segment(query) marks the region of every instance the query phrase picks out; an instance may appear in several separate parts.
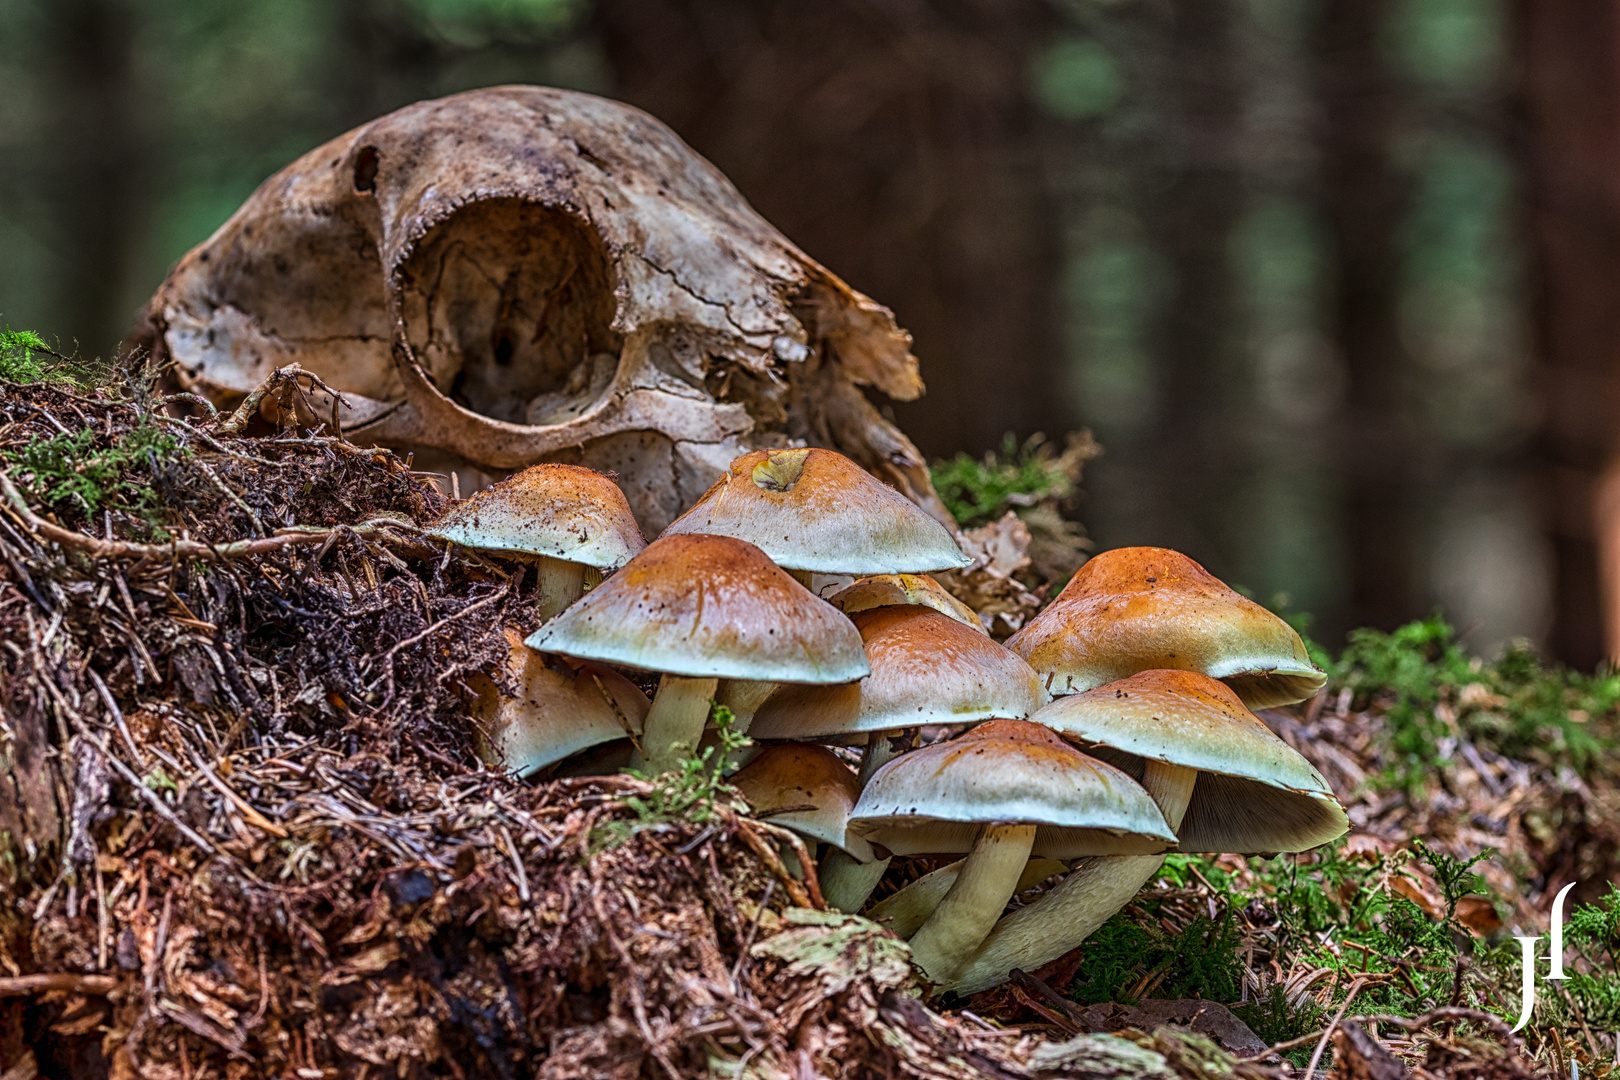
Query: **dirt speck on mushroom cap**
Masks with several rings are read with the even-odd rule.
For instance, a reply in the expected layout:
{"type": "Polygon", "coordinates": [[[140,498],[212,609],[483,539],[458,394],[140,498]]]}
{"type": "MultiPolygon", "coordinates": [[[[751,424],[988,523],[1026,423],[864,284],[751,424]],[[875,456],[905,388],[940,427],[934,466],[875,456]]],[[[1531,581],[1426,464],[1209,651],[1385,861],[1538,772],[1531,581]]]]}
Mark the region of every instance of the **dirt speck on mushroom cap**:
{"type": "Polygon", "coordinates": [[[620,568],[646,546],[623,491],[606,475],[579,466],[547,463],[527,468],[453,506],[430,531],[428,535],[477,549],[545,555],[602,569],[620,568]]]}
{"type": "Polygon", "coordinates": [[[663,535],[706,533],[733,536],[757,545],[779,565],[796,570],[832,574],[918,573],[962,567],[969,563],[946,528],[911,501],[838,452],[821,448],[755,451],[735,459],[725,474],[690,508],[667,528],[663,535]]]}
{"type": "Polygon", "coordinates": [[[1237,593],[1185,555],[1163,548],[1135,547],[1102,552],[1085,564],[1051,605],[1006,643],[1045,677],[1053,695],[1083,691],[1150,669],[1181,669],[1231,680],[1246,704],[1257,709],[1303,700],[1325,684],[1326,676],[1312,664],[1301,636],[1277,615],[1237,593]]]}
{"type": "Polygon", "coordinates": [[[1037,674],[1021,658],[989,637],[933,609],[915,604],[868,609],[851,617],[864,643],[872,673],[855,685],[830,687],[784,687],[767,699],[756,712],[750,732],[764,738],[808,738],[885,730],[927,723],[961,723],[993,718],[1025,718],[1046,702],[1037,674]]]}
{"type": "Polygon", "coordinates": [[[857,630],[845,616],[798,584],[754,546],[730,537],[693,534],[660,538],[619,571],[532,636],[527,644],[541,650],[683,676],[823,683],[852,681],[870,672],[857,630]]]}
{"type": "Polygon", "coordinates": [[[1019,822],[1038,825],[1034,854],[1057,858],[1112,854],[1137,855],[1161,853],[1174,845],[1174,835],[1151,797],[1123,771],[1080,752],[1052,732],[1027,720],[992,720],[957,737],[903,754],[878,769],[866,786],[852,818],[851,830],[900,854],[965,853],[971,849],[981,824],[1019,822]]]}

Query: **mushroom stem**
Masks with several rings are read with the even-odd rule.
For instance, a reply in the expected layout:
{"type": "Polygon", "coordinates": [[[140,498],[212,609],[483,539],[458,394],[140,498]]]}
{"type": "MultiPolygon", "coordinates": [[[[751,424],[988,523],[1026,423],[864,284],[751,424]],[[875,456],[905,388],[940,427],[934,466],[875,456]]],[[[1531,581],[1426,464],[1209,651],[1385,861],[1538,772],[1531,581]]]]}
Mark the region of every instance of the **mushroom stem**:
{"type": "MultiPolygon", "coordinates": [[[[1128,903],[1163,864],[1163,855],[1143,856],[1108,856],[1086,859],[1058,885],[1034,903],[1007,916],[991,930],[974,953],[943,986],[959,994],[970,994],[1005,982],[1013,968],[1034,970],[1074,949],[1128,903]]],[[[1142,782],[1174,829],[1179,828],[1198,776],[1197,770],[1148,760],[1142,782]]]]}
{"type": "Polygon", "coordinates": [[[914,960],[934,983],[949,984],[961,966],[991,931],[1014,892],[1035,840],[1036,826],[1031,824],[985,825],[956,879],[939,905],[910,940],[914,960]]]}
{"type": "MultiPolygon", "coordinates": [[[[911,938],[926,921],[955,882],[964,864],[964,860],[959,860],[919,878],[866,911],[867,918],[880,923],[903,939],[911,938]]],[[[1057,874],[1064,873],[1068,866],[1058,859],[1034,858],[1029,861],[1020,876],[1014,891],[1016,895],[1057,874]]]]}
{"type": "Polygon", "coordinates": [[[863,790],[871,777],[882,765],[908,751],[917,748],[920,736],[920,727],[910,727],[871,732],[863,752],[859,773],[859,784],[863,790]]]}
{"type": "Polygon", "coordinates": [[[746,733],[756,711],[764,701],[777,687],[777,682],[740,679],[729,679],[721,681],[716,701],[731,710],[734,718],[733,731],[739,734],[746,733]]]}
{"type": "Polygon", "coordinates": [[[861,863],[840,849],[834,848],[823,858],[818,874],[822,894],[829,907],[850,914],[857,913],[864,905],[892,861],[887,858],[861,863]]]}
{"type": "Polygon", "coordinates": [[[708,719],[718,680],[714,678],[690,678],[664,674],[646,717],[640,751],[632,763],[633,767],[655,774],[673,771],[679,768],[682,761],[695,755],[708,719]]]}
{"type": "Polygon", "coordinates": [[[1150,759],[1145,761],[1145,770],[1140,782],[1159,807],[1172,831],[1179,830],[1192,796],[1197,776],[1197,770],[1150,759]]]}
{"type": "Polygon", "coordinates": [[[571,562],[540,554],[537,558],[537,586],[539,615],[543,621],[548,621],[561,612],[584,592],[586,568],[583,564],[571,562]]]}
{"type": "MultiPolygon", "coordinates": [[[[847,913],[856,913],[864,906],[889,865],[890,859],[881,859],[863,865],[841,851],[834,850],[824,861],[820,881],[824,896],[830,906],[847,913]]],[[[863,753],[859,774],[859,784],[863,788],[873,773],[884,763],[917,745],[920,728],[906,728],[870,733],[863,753]]]]}

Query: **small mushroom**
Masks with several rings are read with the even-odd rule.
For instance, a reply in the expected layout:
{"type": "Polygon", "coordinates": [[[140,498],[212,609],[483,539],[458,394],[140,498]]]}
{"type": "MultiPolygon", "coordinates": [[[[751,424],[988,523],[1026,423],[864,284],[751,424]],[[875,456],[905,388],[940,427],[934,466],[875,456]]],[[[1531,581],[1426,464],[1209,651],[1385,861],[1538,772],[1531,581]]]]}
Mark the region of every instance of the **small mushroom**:
{"type": "Polygon", "coordinates": [[[695,504],[665,529],[664,536],[694,533],[729,535],[759,546],[775,562],[809,586],[809,574],[854,575],[925,572],[963,567],[970,563],[945,527],[903,496],[836,451],[818,448],[760,450],[735,459],[722,477],[695,504]]]}
{"type": "Polygon", "coordinates": [[[988,631],[974,611],[926,574],[885,574],[863,577],[828,598],[829,602],[851,616],[864,611],[880,607],[912,605],[926,606],[988,635],[988,631]]]}
{"type": "Polygon", "coordinates": [[[526,644],[538,650],[664,673],[646,720],[640,756],[652,772],[670,771],[697,749],[720,678],[813,683],[849,682],[870,671],[857,632],[846,617],[799,585],[751,544],[727,537],[696,534],[665,537],[654,542],[612,577],[532,635],[526,644]]]}
{"type": "MultiPolygon", "coordinates": [[[[856,684],[829,686],[784,686],[767,698],[756,713],[749,732],[757,738],[822,739],[865,734],[868,740],[860,771],[863,784],[881,764],[916,744],[918,726],[936,723],[971,723],[989,718],[1025,718],[1043,705],[1046,698],[1032,669],[1002,645],[929,607],[910,605],[869,609],[852,617],[864,643],[871,673],[856,684]]],[[[831,852],[821,868],[825,890],[838,896],[841,910],[858,910],[882,876],[888,860],[865,863],[831,852]]]]}
{"type": "Polygon", "coordinates": [[[472,711],[480,723],[478,752],[485,761],[505,765],[522,778],[587,748],[640,734],[649,706],[646,696],[622,675],[594,664],[578,664],[528,649],[517,630],[508,627],[505,632],[511,650],[505,672],[506,681],[518,690],[518,697],[507,696],[493,680],[478,674],[468,679],[477,696],[472,711]]]}
{"type": "MultiPolygon", "coordinates": [[[[1135,776],[1151,794],[1177,835],[1181,851],[1251,854],[1304,851],[1345,834],[1349,821],[1323,777],[1247,709],[1229,687],[1211,677],[1184,671],[1154,670],[1054,701],[1031,718],[1135,776]]],[[[958,993],[974,993],[1004,981],[1013,967],[1033,970],[1073,949],[1125,904],[1160,869],[1162,856],[1090,859],[1037,901],[1000,922],[948,985],[958,993]]]]}
{"type": "Polygon", "coordinates": [[[1089,855],[1154,855],[1175,846],[1174,834],[1150,796],[1122,771],[1085,755],[1042,726],[1023,720],[992,720],[954,739],[926,746],[887,762],[867,783],[851,819],[851,831],[900,855],[969,853],[952,886],[911,939],[913,958],[934,982],[946,985],[994,927],[1032,856],[1066,859],[1089,855]]]}
{"type": "MultiPolygon", "coordinates": [[[[759,738],[809,740],[882,733],[929,724],[969,723],[992,718],[1026,718],[1047,702],[1036,673],[1021,658],[987,636],[926,606],[907,605],[869,609],[851,617],[864,645],[871,672],[857,683],[832,686],[782,686],[757,710],[749,733],[759,738]]],[[[883,761],[862,765],[867,775],[883,761]]],[[[868,742],[869,750],[885,740],[876,737],[868,742]]],[[[880,748],[868,758],[884,754],[880,748]]]]}
{"type": "Polygon", "coordinates": [[[1185,555],[1167,549],[1138,547],[1111,550],[1093,557],[1076,574],[1055,601],[1006,643],[1042,674],[1053,697],[1084,691],[1149,669],[1176,669],[1199,672],[1226,681],[1250,708],[1266,708],[1308,699],[1325,685],[1326,675],[1313,665],[1300,635],[1275,614],[1238,594],[1185,555]]]}
{"type": "MultiPolygon", "coordinates": [[[[826,843],[865,864],[875,859],[868,841],[848,833],[848,822],[860,790],[854,772],[827,748],[809,744],[778,744],[765,748],[751,763],[731,777],[729,782],[743,795],[757,815],[795,831],[813,841],[826,843]]],[[[828,903],[837,906],[832,897],[826,897],[828,903]]]]}
{"type": "Polygon", "coordinates": [[[426,535],[461,545],[537,563],[540,618],[553,618],[608,572],[624,565],[646,546],[623,492],[607,477],[590,469],[564,464],[541,464],[527,468],[455,505],[426,535]]]}

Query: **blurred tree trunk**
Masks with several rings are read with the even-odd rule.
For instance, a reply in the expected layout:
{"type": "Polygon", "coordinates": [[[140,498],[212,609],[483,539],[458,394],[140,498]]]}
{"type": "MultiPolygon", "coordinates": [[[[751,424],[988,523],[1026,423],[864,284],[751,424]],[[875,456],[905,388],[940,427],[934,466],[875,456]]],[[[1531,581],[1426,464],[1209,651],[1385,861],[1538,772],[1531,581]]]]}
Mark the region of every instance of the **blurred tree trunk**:
{"type": "Polygon", "coordinates": [[[1246,208],[1240,130],[1244,106],[1234,22],[1240,16],[1231,0],[1178,0],[1170,6],[1166,62],[1171,137],[1164,177],[1145,206],[1153,242],[1166,259],[1173,281],[1153,343],[1159,366],[1160,404],[1147,444],[1152,484],[1159,489],[1153,535],[1223,570],[1241,563],[1230,495],[1241,488],[1252,466],[1252,441],[1241,418],[1251,410],[1252,382],[1244,349],[1242,304],[1232,254],[1232,238],[1246,208]]]}
{"type": "Polygon", "coordinates": [[[144,172],[134,109],[132,47],[137,25],[136,10],[131,0],[60,0],[44,8],[40,46],[51,80],[49,146],[41,148],[49,165],[46,182],[50,242],[68,279],[57,291],[64,297],[61,329],[76,338],[87,355],[107,354],[120,340],[135,312],[122,309],[124,283],[142,207],[144,172]]]}
{"type": "MultiPolygon", "coordinates": [[[[1598,504],[1598,479],[1620,454],[1620,9],[1603,0],[1517,0],[1515,11],[1522,97],[1528,132],[1529,225],[1534,256],[1536,380],[1543,406],[1536,450],[1544,500],[1545,529],[1555,555],[1554,622],[1549,644],[1556,658],[1587,669],[1620,649],[1620,641],[1604,642],[1599,590],[1600,538],[1606,539],[1610,564],[1620,543],[1620,499],[1605,499],[1611,520],[1602,522],[1598,504]]],[[[1608,603],[1620,604],[1613,581],[1608,603]]]]}
{"type": "Polygon", "coordinates": [[[928,392],[919,402],[894,405],[900,426],[930,455],[998,446],[1005,432],[1060,434],[1073,424],[1054,297],[1062,266],[1060,219],[1043,171],[1039,114],[1029,95],[1031,57],[1055,23],[1051,8],[1038,0],[939,0],[910,4],[838,0],[600,0],[597,17],[611,67],[614,94],[662,118],[731,178],[759,211],[815,258],[887,306],[913,334],[928,392]]]}
{"type": "Polygon", "coordinates": [[[1422,450],[1408,411],[1409,393],[1403,376],[1410,361],[1400,339],[1398,322],[1401,274],[1397,234],[1406,200],[1404,186],[1393,167],[1391,145],[1400,99],[1384,58],[1389,6],[1386,0],[1326,0],[1316,40],[1320,125],[1320,202],[1331,250],[1327,303],[1330,338],[1337,343],[1347,377],[1345,406],[1333,456],[1337,467],[1349,579],[1348,624],[1330,629],[1331,636],[1358,625],[1391,630],[1422,607],[1416,513],[1422,450]]]}

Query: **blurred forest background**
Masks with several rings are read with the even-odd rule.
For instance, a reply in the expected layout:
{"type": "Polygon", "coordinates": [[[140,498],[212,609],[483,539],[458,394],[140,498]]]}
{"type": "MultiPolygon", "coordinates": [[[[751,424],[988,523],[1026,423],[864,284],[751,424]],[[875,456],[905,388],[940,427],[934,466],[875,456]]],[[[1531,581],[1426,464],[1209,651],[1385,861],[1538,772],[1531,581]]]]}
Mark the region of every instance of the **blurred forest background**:
{"type": "Polygon", "coordinates": [[[913,333],[930,394],[895,413],[928,455],[977,454],[1030,435],[1090,427],[1107,452],[1089,467],[1078,513],[1101,546],[1148,543],[1179,547],[1264,600],[1315,613],[1312,634],[1335,646],[1352,625],[1392,626],[1440,607],[1482,651],[1521,636],[1584,668],[1602,657],[1592,487],[1614,448],[1620,284],[1620,10],[1598,0],[635,0],[0,0],[0,321],[110,352],[174,259],[207,236],[268,174],[341,131],[413,100],[501,82],[538,82],[612,95],[654,112],[731,176],[762,213],[815,257],[890,307],[913,333]]]}

